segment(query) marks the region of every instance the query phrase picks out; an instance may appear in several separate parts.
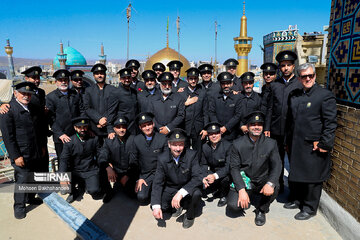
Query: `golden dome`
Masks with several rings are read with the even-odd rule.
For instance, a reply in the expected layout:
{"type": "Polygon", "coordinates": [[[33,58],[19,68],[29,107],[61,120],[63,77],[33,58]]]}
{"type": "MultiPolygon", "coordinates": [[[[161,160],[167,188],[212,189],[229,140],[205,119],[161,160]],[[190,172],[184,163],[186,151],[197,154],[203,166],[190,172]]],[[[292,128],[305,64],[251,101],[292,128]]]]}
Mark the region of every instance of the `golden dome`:
{"type": "MultiPolygon", "coordinates": [[[[168,67],[166,66],[168,62],[172,61],[173,60],[179,60],[179,53],[173,49],[169,48],[170,47],[166,47],[152,55],[147,61],[145,65],[145,70],[151,70],[154,63],[160,62],[163,63],[166,67],[166,71],[169,71],[168,67]]],[[[180,53],[180,60],[183,64],[183,67],[181,68],[180,77],[186,77],[186,73],[185,71],[190,68],[190,64],[186,58],[182,55],[180,53]]]]}

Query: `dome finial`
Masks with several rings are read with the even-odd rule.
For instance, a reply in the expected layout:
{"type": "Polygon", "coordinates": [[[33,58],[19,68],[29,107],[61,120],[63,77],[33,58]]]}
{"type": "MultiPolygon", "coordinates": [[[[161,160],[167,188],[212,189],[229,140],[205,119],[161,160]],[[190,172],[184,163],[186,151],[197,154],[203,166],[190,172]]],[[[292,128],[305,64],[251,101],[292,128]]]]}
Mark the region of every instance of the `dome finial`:
{"type": "Polygon", "coordinates": [[[245,15],[245,0],[244,0],[243,5],[243,15],[245,15]]]}
{"type": "Polygon", "coordinates": [[[169,30],[169,16],[167,19],[167,32],[166,43],[166,47],[169,48],[169,32],[168,34],[169,30]]]}

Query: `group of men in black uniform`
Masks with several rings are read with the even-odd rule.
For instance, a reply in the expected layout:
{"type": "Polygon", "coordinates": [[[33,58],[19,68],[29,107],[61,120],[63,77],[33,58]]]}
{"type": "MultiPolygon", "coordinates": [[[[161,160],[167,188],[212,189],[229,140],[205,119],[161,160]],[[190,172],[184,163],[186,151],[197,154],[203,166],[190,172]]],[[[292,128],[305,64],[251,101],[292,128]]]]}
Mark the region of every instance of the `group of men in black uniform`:
{"type": "MultiPolygon", "coordinates": [[[[175,60],[168,63],[169,73],[163,63],[155,63],[151,70],[146,70],[141,74],[143,81],[138,80],[140,63],[136,60],[129,60],[124,68],[119,71],[120,84],[117,88],[106,83],[106,66],[99,63],[94,65],[91,70],[96,83],[86,88],[81,84],[84,71],[57,70],[54,74],[57,89],[45,96],[44,91],[39,87],[41,68],[33,67],[23,72],[26,81],[16,85],[13,98],[10,103],[1,106],[1,129],[15,172],[16,183],[26,183],[27,173],[35,171],[46,171],[48,124],[50,125],[59,162],[59,171],[72,173],[71,192],[66,200],[71,203],[86,191],[95,199],[102,199],[105,204],[114,196],[114,188],[118,187],[137,198],[140,204],[151,204],[154,218],[163,219],[163,212],[169,212],[175,217],[180,216],[184,208],[188,209],[183,217],[183,227],[188,228],[193,225],[197,207],[202,197],[207,198],[209,193],[219,198],[218,207],[227,205],[232,211],[246,210],[251,202],[255,207],[255,225],[262,226],[266,221],[265,217],[271,203],[284,188],[283,175],[285,150],[287,150],[291,167],[289,179],[290,197],[284,208],[301,208],[295,218],[301,220],[308,219],[316,214],[321,192],[321,183],[326,180],[330,172],[329,152],[333,145],[336,122],[336,103],[331,92],[315,84],[316,75],[314,66],[310,64],[299,65],[297,81],[294,70],[297,57],[293,51],[282,51],[275,57],[279,64],[265,63],[261,66],[265,83],[260,94],[254,91],[254,73],[246,72],[239,78],[235,75],[238,62],[234,59],[229,59],[224,62],[227,71],[219,74],[216,82],[212,80],[213,65],[205,64],[187,69],[186,81],[179,79],[182,62],[175,60]],[[71,78],[72,88],[68,87],[71,78]],[[280,70],[280,76],[275,75],[280,70]]],[[[25,203],[42,202],[31,194],[15,193],[14,213],[16,218],[26,217],[25,203]]]]}

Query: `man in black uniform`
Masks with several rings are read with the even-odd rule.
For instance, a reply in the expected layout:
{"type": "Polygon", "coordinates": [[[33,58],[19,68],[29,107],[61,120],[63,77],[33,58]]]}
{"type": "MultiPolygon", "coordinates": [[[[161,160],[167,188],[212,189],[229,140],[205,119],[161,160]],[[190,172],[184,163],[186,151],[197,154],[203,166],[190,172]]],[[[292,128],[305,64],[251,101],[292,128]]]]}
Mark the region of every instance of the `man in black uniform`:
{"type": "Polygon", "coordinates": [[[136,166],[139,170],[140,174],[137,180],[135,188],[135,192],[137,193],[137,198],[140,204],[147,204],[150,202],[151,192],[152,185],[156,169],[157,163],[157,159],[158,155],[162,153],[167,147],[167,142],[166,137],[162,134],[155,132],[155,125],[153,121],[153,114],[148,112],[144,113],[140,113],[137,117],[136,121],[142,133],[134,137],[132,147],[130,151],[130,163],[132,167],[136,166]]]}
{"type": "MultiPolygon", "coordinates": [[[[298,56],[294,52],[287,50],[277,53],[276,59],[279,63],[279,68],[282,74],[282,76],[271,83],[271,93],[269,105],[269,111],[267,111],[265,127],[264,131],[270,131],[267,135],[276,140],[279,149],[279,153],[283,163],[284,168],[285,147],[284,145],[285,129],[287,112],[288,108],[288,97],[291,92],[296,89],[301,89],[301,85],[299,81],[297,81],[294,70],[295,70],[295,62],[298,56]]],[[[282,167],[282,172],[280,176],[280,192],[282,192],[284,187],[283,178],[284,169],[282,167]]]]}
{"type": "Polygon", "coordinates": [[[219,84],[217,81],[216,83],[212,81],[212,76],[213,66],[210,64],[206,64],[203,64],[198,67],[202,79],[201,86],[205,89],[207,90],[208,95],[210,95],[215,94],[215,93],[220,91],[220,89],[221,89],[219,84]]]}
{"type": "Polygon", "coordinates": [[[237,65],[239,64],[237,60],[232,58],[228,59],[222,64],[226,66],[226,71],[233,75],[232,76],[234,77],[232,78],[233,84],[232,89],[237,92],[241,92],[243,90],[240,78],[236,76],[237,65]]]}
{"type": "Polygon", "coordinates": [[[160,89],[162,93],[160,96],[154,96],[154,97],[150,104],[150,112],[154,114],[154,120],[155,126],[161,134],[167,134],[175,128],[179,127],[183,122],[185,115],[185,107],[183,98],[177,93],[172,93],[172,82],[174,77],[170,72],[165,72],[160,75],[158,79],[160,82],[160,89]]]}
{"type": "Polygon", "coordinates": [[[165,65],[160,62],[158,62],[154,64],[153,63],[152,70],[156,73],[157,77],[158,78],[164,71],[165,73],[166,68],[165,65]]]}
{"type": "Polygon", "coordinates": [[[173,75],[172,88],[172,92],[176,92],[183,91],[187,85],[187,83],[179,78],[180,76],[181,68],[183,65],[183,63],[177,60],[172,60],[174,61],[170,61],[167,65],[169,68],[170,73],[173,75]]]}
{"type": "Polygon", "coordinates": [[[207,109],[207,105],[206,90],[204,89],[198,84],[200,71],[196,68],[189,68],[187,71],[186,69],[188,86],[184,90],[184,91],[179,93],[183,98],[185,102],[185,131],[187,135],[188,139],[187,147],[192,146],[192,149],[198,152],[199,157],[201,157],[201,149],[202,141],[201,143],[202,136],[199,136],[204,133],[203,128],[208,122],[206,110],[207,109]]]}
{"type": "MultiPolygon", "coordinates": [[[[45,91],[39,87],[40,83],[40,78],[42,70],[39,66],[33,66],[22,72],[25,76],[25,81],[30,82],[34,84],[34,91],[31,97],[30,103],[29,103],[32,107],[33,117],[38,119],[35,121],[40,121],[39,128],[37,128],[37,137],[40,138],[42,151],[41,152],[41,156],[42,154],[41,160],[42,164],[38,164],[41,165],[41,172],[47,172],[49,167],[49,158],[47,146],[47,138],[49,134],[48,121],[47,114],[47,110],[45,106],[45,91]]],[[[4,104],[0,106],[0,114],[4,114],[9,111],[10,105],[8,104],[4,104]]]]}
{"type": "Polygon", "coordinates": [[[100,137],[100,141],[109,134],[113,132],[112,126],[109,123],[110,119],[108,115],[108,110],[110,103],[109,99],[114,93],[116,88],[111,85],[105,83],[106,77],[106,71],[107,69],[105,65],[98,63],[93,66],[91,70],[93,74],[96,84],[95,84],[85,89],[84,104],[85,110],[87,115],[90,119],[90,128],[96,135],[100,137]]]}
{"type": "Polygon", "coordinates": [[[247,117],[247,123],[249,131],[246,135],[240,137],[233,142],[230,160],[230,171],[233,181],[228,197],[228,206],[231,210],[236,211],[249,208],[249,204],[252,199],[256,197],[261,199],[255,205],[255,225],[260,226],[265,225],[266,219],[265,215],[269,210],[270,204],[276,199],[279,189],[279,184],[278,182],[281,170],[281,162],[277,146],[276,141],[263,135],[263,131],[264,115],[260,112],[254,112],[247,117]]]}
{"type": "MultiPolygon", "coordinates": [[[[112,125],[112,122],[116,119],[114,118],[120,115],[128,118],[129,122],[128,130],[130,134],[136,134],[137,129],[134,123],[135,118],[138,112],[137,95],[137,91],[131,87],[132,81],[131,83],[131,78],[132,70],[128,68],[124,68],[118,72],[120,80],[120,83],[117,89],[115,89],[113,96],[110,96],[110,103],[108,111],[109,113],[109,124],[112,125]]],[[[112,139],[115,135],[115,133],[112,133],[112,139]]]]}
{"type": "MultiPolygon", "coordinates": [[[[38,129],[43,126],[40,126],[41,122],[34,114],[33,107],[35,106],[29,104],[33,93],[36,86],[30,82],[23,82],[16,85],[14,91],[14,98],[9,102],[10,107],[7,113],[0,115],[0,128],[4,141],[4,143],[10,157],[11,163],[15,170],[14,175],[16,184],[27,184],[32,175],[29,173],[36,171],[43,171],[43,167],[39,163],[41,158],[42,146],[41,137],[38,137],[38,129]]],[[[26,217],[25,203],[36,204],[41,204],[41,200],[35,197],[35,193],[14,192],[14,215],[18,220],[26,217]]]]}
{"type": "Polygon", "coordinates": [[[63,148],[63,144],[67,142],[71,141],[70,136],[74,134],[75,131],[71,123],[72,119],[79,116],[84,113],[84,110],[81,102],[81,98],[79,94],[69,88],[69,79],[70,73],[66,70],[61,69],[56,71],[53,76],[56,80],[57,89],[49,93],[46,97],[46,104],[49,111],[49,116],[51,119],[51,126],[53,133],[53,139],[57,156],[60,157],[63,148]]]}
{"type": "MultiPolygon", "coordinates": [[[[133,195],[136,178],[134,171],[130,168],[129,161],[129,154],[130,148],[132,144],[131,136],[127,133],[128,119],[124,116],[118,116],[112,125],[114,125],[113,129],[116,135],[113,139],[107,138],[104,139],[104,143],[100,151],[99,161],[101,170],[105,169],[106,175],[108,182],[102,184],[107,192],[107,194],[104,198],[104,202],[109,202],[113,195],[113,191],[111,188],[110,182],[114,182],[114,189],[119,182],[124,189],[129,195],[133,195]]],[[[101,181],[106,181],[102,177],[101,181]]],[[[104,170],[100,173],[103,174],[104,170]]]]}
{"type": "Polygon", "coordinates": [[[219,122],[222,126],[220,129],[221,133],[225,139],[231,141],[237,137],[239,132],[238,127],[242,112],[240,99],[239,94],[235,95],[231,89],[233,85],[232,78],[234,76],[227,72],[223,72],[218,75],[217,79],[220,83],[222,91],[213,96],[209,98],[209,111],[208,115],[211,122],[219,122]]]}
{"type": "Polygon", "coordinates": [[[70,73],[72,86],[71,89],[76,91],[80,96],[81,98],[82,103],[83,101],[83,100],[85,92],[85,87],[83,79],[84,72],[81,70],[75,70],[70,73]]]}
{"type": "Polygon", "coordinates": [[[202,150],[202,156],[200,164],[202,168],[203,174],[203,180],[202,180],[206,190],[206,194],[217,191],[219,197],[219,201],[217,205],[219,207],[225,206],[227,202],[227,197],[229,190],[230,183],[229,168],[231,148],[232,144],[228,141],[221,138],[220,128],[221,126],[218,122],[213,122],[206,125],[204,129],[207,131],[209,141],[203,145],[202,150]]]}
{"type": "Polygon", "coordinates": [[[142,77],[145,83],[145,89],[141,91],[138,92],[137,97],[139,108],[139,112],[147,112],[149,111],[150,101],[152,101],[152,97],[155,96],[159,96],[161,95],[161,91],[156,85],[156,80],[157,76],[155,72],[151,70],[147,70],[142,73],[142,77]]]}
{"type": "Polygon", "coordinates": [[[306,220],[315,215],[318,207],[322,189],[323,182],[327,180],[330,176],[331,166],[330,152],[334,144],[335,132],[337,125],[336,117],[337,111],[335,98],[332,92],[319,86],[315,83],[316,77],[315,66],[306,62],[298,67],[298,76],[299,80],[302,84],[303,88],[292,92],[289,97],[289,115],[287,120],[289,125],[287,129],[287,138],[288,146],[291,147],[290,156],[290,168],[289,178],[291,195],[293,198],[285,206],[288,208],[293,208],[300,207],[300,212],[294,216],[296,220],[306,220]]]}
{"type": "Polygon", "coordinates": [[[255,74],[251,72],[246,72],[242,74],[241,79],[242,85],[244,90],[242,91],[240,95],[242,107],[242,117],[240,121],[240,127],[243,133],[247,133],[248,131],[246,123],[244,118],[254,111],[261,111],[265,114],[267,109],[267,105],[263,105],[262,99],[260,95],[260,94],[257,93],[253,91],[255,74]]]}
{"type": "MultiPolygon", "coordinates": [[[[275,80],[277,76],[276,74],[278,67],[273,63],[265,63],[260,67],[263,71],[263,78],[265,82],[265,83],[262,87],[261,95],[263,104],[263,106],[269,105],[270,101],[271,93],[271,83],[275,80]]],[[[264,131],[265,136],[270,137],[270,131],[264,131]]]]}
{"type": "MultiPolygon", "coordinates": [[[[86,190],[92,197],[92,198],[97,200],[101,198],[102,196],[100,189],[99,176],[99,169],[97,160],[98,158],[101,145],[97,136],[90,136],[88,131],[89,119],[86,117],[78,117],[71,120],[76,133],[71,136],[71,141],[65,143],[60,159],[59,172],[71,172],[72,176],[71,188],[71,192],[65,201],[71,203],[76,200],[79,195],[80,190],[76,188],[76,185],[82,186],[84,185],[86,190]]],[[[69,184],[63,182],[60,184],[69,184]]]]}
{"type": "Polygon", "coordinates": [[[130,87],[135,90],[138,91],[144,90],[145,86],[144,82],[138,80],[138,76],[140,65],[140,64],[137,60],[133,59],[126,61],[125,68],[131,69],[131,82],[130,87]]]}
{"type": "Polygon", "coordinates": [[[196,152],[189,149],[185,149],[186,133],[181,129],[174,129],[168,136],[168,145],[169,149],[160,154],[158,158],[158,163],[155,175],[151,197],[151,206],[153,210],[153,216],[157,219],[163,219],[163,215],[162,211],[171,211],[176,209],[176,211],[173,215],[175,218],[181,214],[183,207],[187,208],[187,212],[184,214],[183,221],[183,228],[188,228],[192,226],[194,222],[196,208],[201,199],[201,192],[199,188],[201,185],[201,172],[196,152]]]}

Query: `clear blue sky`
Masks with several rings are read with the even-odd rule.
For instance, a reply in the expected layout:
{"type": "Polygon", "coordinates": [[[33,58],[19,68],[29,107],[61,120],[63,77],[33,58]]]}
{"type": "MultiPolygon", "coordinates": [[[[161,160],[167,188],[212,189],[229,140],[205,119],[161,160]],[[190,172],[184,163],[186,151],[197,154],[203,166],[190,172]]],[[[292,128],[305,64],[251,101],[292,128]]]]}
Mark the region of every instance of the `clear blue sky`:
{"type": "MultiPolygon", "coordinates": [[[[2,4],[2,12],[0,16],[0,49],[2,49],[8,37],[14,49],[13,57],[36,58],[53,58],[59,50],[59,43],[61,39],[66,46],[69,40],[70,45],[82,53],[86,59],[97,59],[100,52],[100,45],[103,41],[108,59],[126,59],[126,43],[127,35],[126,8],[129,2],[124,0],[112,1],[90,1],[76,0],[52,1],[38,0],[34,1],[22,0],[12,0],[2,4]]],[[[219,23],[218,35],[218,59],[221,63],[226,59],[232,57],[237,58],[233,45],[233,37],[238,36],[240,31],[240,19],[242,15],[243,1],[228,1],[224,0],[214,1],[190,1],[184,0],[180,1],[160,0],[155,1],[135,0],[131,3],[136,11],[132,12],[130,35],[130,58],[145,59],[146,55],[152,54],[165,47],[167,18],[169,15],[169,40],[171,48],[177,49],[176,18],[179,14],[181,21],[180,52],[189,60],[200,60],[209,61],[214,55],[214,21],[219,23]]],[[[304,0],[300,1],[290,0],[286,1],[274,0],[247,0],[246,5],[246,15],[248,19],[248,35],[254,38],[253,45],[249,58],[255,64],[262,64],[262,53],[258,45],[262,45],[263,36],[273,31],[287,29],[289,25],[297,24],[300,32],[322,31],[322,27],[329,24],[331,0],[304,0]]],[[[1,57],[5,55],[4,50],[0,50],[1,57]]]]}

